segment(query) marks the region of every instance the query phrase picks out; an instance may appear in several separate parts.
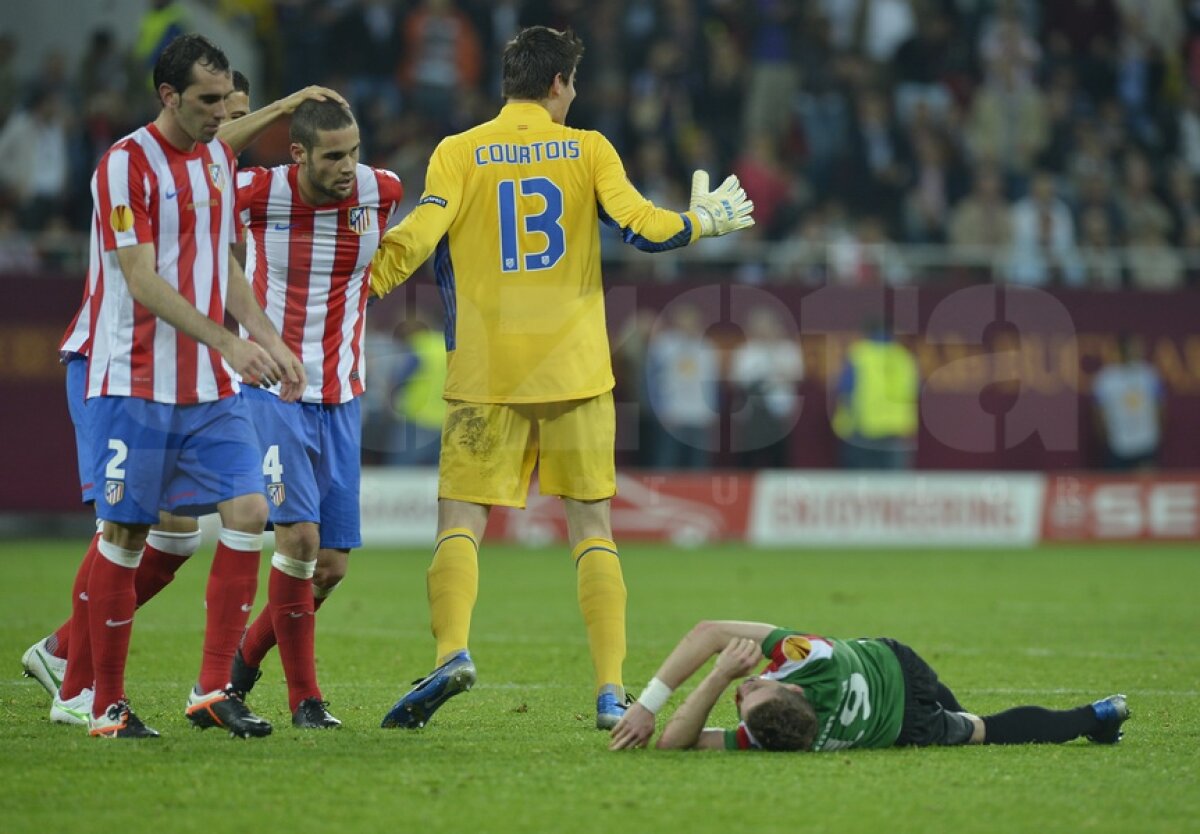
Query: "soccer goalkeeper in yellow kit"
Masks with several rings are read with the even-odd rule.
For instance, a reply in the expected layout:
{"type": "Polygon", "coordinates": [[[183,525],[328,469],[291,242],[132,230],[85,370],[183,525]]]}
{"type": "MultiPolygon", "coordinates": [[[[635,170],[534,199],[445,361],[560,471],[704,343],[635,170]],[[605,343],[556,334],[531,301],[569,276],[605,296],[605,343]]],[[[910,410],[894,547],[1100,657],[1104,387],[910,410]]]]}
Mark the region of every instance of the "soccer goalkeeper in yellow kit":
{"type": "Polygon", "coordinates": [[[565,127],[583,44],[572,32],[531,26],[508,43],[503,53],[503,92],[507,102],[495,119],[442,141],[430,160],[423,194],[415,210],[384,236],[372,266],[371,291],[381,297],[407,279],[431,254],[446,313],[447,376],[444,395],[448,405],[443,432],[439,479],[438,538],[427,578],[433,632],[437,643],[437,667],[398,701],[382,720],[383,727],[421,727],[446,700],[472,687],[477,671],[466,648],[478,584],[478,547],[492,506],[524,507],[532,470],[538,465],[540,491],[563,497],[581,608],[595,670],[598,728],[611,729],[624,714],[625,588],[611,529],[610,500],[615,493],[613,381],[600,270],[599,222],[618,228],[627,243],[653,253],[752,226],[752,205],[733,176],[711,193],[705,172],[695,173],[690,210],[682,213],[655,207],[630,184],[614,147],[599,133],[565,127]]]}

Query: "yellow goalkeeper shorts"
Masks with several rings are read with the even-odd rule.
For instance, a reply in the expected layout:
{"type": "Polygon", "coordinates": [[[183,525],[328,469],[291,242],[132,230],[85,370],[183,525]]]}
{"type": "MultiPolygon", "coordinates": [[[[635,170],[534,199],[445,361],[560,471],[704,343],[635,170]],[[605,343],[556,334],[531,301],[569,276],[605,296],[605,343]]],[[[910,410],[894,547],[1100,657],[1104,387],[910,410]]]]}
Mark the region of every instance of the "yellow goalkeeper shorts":
{"type": "Polygon", "coordinates": [[[544,495],[555,495],[585,501],[611,498],[616,492],[614,455],[615,435],[615,410],[611,391],[592,398],[565,402],[509,404],[449,401],[443,429],[439,473],[439,497],[474,503],[525,508],[532,471],[538,467],[539,492],[544,495]]]}

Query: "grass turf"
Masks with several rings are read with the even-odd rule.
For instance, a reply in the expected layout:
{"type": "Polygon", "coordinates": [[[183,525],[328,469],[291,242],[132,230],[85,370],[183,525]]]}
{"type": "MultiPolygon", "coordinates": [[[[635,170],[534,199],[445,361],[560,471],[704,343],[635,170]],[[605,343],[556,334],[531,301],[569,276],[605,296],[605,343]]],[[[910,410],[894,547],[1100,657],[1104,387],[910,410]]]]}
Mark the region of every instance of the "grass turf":
{"type": "MultiPolygon", "coordinates": [[[[968,708],[985,713],[1028,702],[1062,709],[1122,690],[1134,711],[1124,742],[1112,749],[1083,742],[1044,747],[863,751],[815,755],[605,752],[606,736],[593,728],[590,664],[566,551],[485,546],[471,648],[481,674],[475,690],[454,700],[422,731],[379,730],[385,709],[433,662],[424,589],[428,551],[368,550],[354,554],[348,579],[318,616],[318,664],[325,695],[344,727],[331,733],[291,729],[279,661],[273,652],[250,704],[277,726],[270,739],[243,741],[188,728],[182,706],[199,665],[207,559],[202,555],[137,616],[128,669],[129,693],[137,712],[164,737],[139,743],[91,740],[79,729],[48,723],[48,697],[35,682],[19,678],[21,652],[65,617],[69,585],[83,548],[79,542],[0,543],[5,572],[0,639],[9,674],[0,679],[0,829],[6,832],[441,831],[480,832],[700,831],[913,832],[1184,832],[1200,827],[1200,605],[1200,559],[1191,547],[1071,547],[1009,552],[752,551],[738,545],[695,549],[626,545],[622,550],[630,601],[627,681],[636,693],[685,630],[702,617],[764,620],[839,636],[889,635],[910,643],[935,667],[968,708]]],[[[732,703],[725,701],[713,721],[731,725],[732,703]]]]}

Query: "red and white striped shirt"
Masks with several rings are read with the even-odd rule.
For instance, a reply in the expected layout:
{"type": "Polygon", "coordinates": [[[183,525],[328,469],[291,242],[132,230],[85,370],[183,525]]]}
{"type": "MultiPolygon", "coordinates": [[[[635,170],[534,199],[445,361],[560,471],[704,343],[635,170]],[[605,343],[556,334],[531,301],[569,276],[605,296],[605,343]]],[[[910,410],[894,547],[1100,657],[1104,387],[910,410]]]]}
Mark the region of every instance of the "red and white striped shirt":
{"type": "Polygon", "coordinates": [[[355,189],[345,201],[319,206],[307,205],[299,194],[297,165],[244,169],[237,176],[239,221],[248,228],[246,272],[258,301],[289,347],[304,363],[308,384],[301,401],[312,403],[343,403],[362,394],[364,387],[364,316],[369,284],[369,269],[380,239],[402,196],[403,188],[395,173],[359,164],[355,189]]]}
{"type": "Polygon", "coordinates": [[[154,244],[157,274],[204,315],[224,324],[230,246],[236,235],[233,186],[234,157],[228,145],[218,139],[185,152],[175,149],[151,123],[119,141],[102,158],[90,182],[93,197],[92,242],[89,272],[91,336],[88,396],[131,396],[171,404],[210,402],[238,393],[236,377],[218,352],[177,331],[133,299],[117,258],[117,248],[147,243],[154,244]]]}

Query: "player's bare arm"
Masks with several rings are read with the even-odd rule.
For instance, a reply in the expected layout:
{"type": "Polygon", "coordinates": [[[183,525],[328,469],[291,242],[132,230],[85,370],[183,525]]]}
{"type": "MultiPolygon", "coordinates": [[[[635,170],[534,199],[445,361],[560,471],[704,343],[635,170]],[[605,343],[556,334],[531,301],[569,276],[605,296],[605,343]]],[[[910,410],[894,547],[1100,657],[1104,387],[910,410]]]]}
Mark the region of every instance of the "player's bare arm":
{"type": "Polygon", "coordinates": [[[218,137],[229,145],[237,155],[247,147],[268,127],[283,116],[290,115],[303,101],[333,99],[346,107],[350,107],[343,96],[330,88],[314,85],[304,88],[246,115],[239,119],[229,120],[223,123],[218,130],[218,137]]]}
{"type": "Polygon", "coordinates": [[[246,343],[221,325],[201,313],[155,271],[156,258],[153,245],[148,243],[118,248],[117,257],[131,294],[137,302],[181,332],[220,352],[237,373],[254,378],[280,379],[282,371],[277,361],[256,345],[246,343]]]}
{"type": "Polygon", "coordinates": [[[763,657],[758,640],[744,637],[732,638],[719,656],[714,667],[671,717],[656,745],[660,749],[723,748],[723,730],[706,730],[705,725],[716,703],[734,681],[751,673],[763,657]]]}
{"type": "Polygon", "coordinates": [[[260,380],[270,385],[281,382],[280,398],[286,402],[295,402],[302,395],[306,385],[306,374],[302,363],[286,345],[273,324],[261,308],[240,265],[231,252],[230,257],[227,307],[232,316],[244,327],[255,341],[238,340],[265,352],[275,365],[277,372],[267,376],[242,374],[249,380],[260,380]]]}
{"type": "MultiPolygon", "coordinates": [[[[774,627],[769,624],[737,621],[701,621],[688,632],[659,668],[651,685],[659,684],[665,687],[668,694],[697,672],[713,655],[722,651],[735,637],[760,642],[768,636],[774,627]]],[[[614,750],[645,746],[655,730],[655,714],[660,705],[651,704],[649,708],[643,701],[644,695],[628,709],[625,715],[613,730],[610,748],[614,750]]]]}

